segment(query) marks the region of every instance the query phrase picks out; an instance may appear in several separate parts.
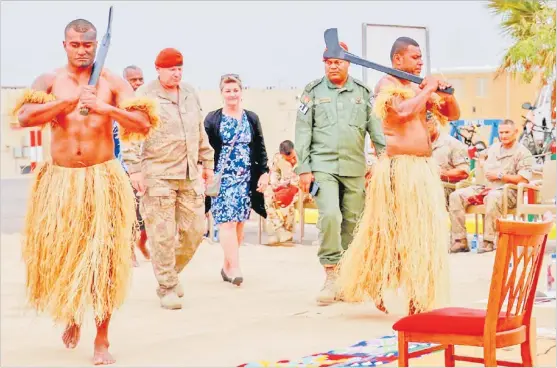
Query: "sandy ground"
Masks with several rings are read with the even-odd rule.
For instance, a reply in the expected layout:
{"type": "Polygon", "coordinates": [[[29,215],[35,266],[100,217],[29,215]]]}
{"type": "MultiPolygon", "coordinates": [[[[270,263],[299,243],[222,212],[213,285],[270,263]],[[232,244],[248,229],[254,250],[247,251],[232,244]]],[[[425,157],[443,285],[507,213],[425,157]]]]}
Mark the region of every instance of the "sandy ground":
{"type": "MultiPolygon", "coordinates": [[[[111,327],[111,348],[118,366],[186,366],[225,367],[260,360],[296,359],[308,355],[349,346],[361,340],[372,339],[392,333],[391,326],[401,315],[383,315],[371,305],[356,305],[338,304],[327,307],[315,306],[314,298],[323,281],[323,274],[316,257],[317,248],[313,246],[271,247],[247,244],[240,249],[245,282],[240,288],[224,283],[219,274],[223,254],[218,244],[206,241],[180,277],[186,292],[183,309],[175,311],[161,310],[155,291],[156,284],[150,263],[143,261],[135,270],[131,292],[125,306],[115,314],[111,327]]],[[[61,341],[62,326],[54,326],[47,316],[39,316],[24,308],[24,269],[20,258],[18,233],[1,237],[1,366],[85,366],[91,363],[94,329],[92,322],[84,326],[81,342],[75,350],[66,350],[61,341]]],[[[457,254],[451,256],[452,305],[482,307],[477,301],[487,298],[494,254],[457,254]]],[[[555,366],[555,340],[538,339],[539,362],[541,366],[555,366]]],[[[535,308],[538,326],[555,328],[555,303],[549,308],[535,308]]],[[[412,365],[443,366],[443,354],[434,354],[411,361],[412,365]]],[[[256,237],[254,222],[247,226],[248,242],[256,237]]],[[[519,358],[516,348],[511,351],[501,351],[500,357],[519,358]]],[[[315,229],[310,229],[308,242],[315,234],[315,229]]]]}

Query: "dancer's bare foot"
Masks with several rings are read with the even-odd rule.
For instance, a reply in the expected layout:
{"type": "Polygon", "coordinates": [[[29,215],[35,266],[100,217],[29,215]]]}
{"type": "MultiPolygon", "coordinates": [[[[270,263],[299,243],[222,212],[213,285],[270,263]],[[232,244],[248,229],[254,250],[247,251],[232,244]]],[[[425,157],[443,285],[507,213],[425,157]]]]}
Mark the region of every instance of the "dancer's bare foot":
{"type": "Polygon", "coordinates": [[[63,334],[62,339],[65,345],[68,349],[74,349],[77,345],[79,343],[80,337],[80,326],[71,323],[69,324],[68,324],[63,334]]]}
{"type": "Polygon", "coordinates": [[[379,299],[381,300],[377,303],[376,301],[376,308],[380,311],[386,314],[389,314],[388,311],[385,306],[384,303],[383,299],[379,299]]]}
{"type": "Polygon", "coordinates": [[[115,363],[115,359],[112,356],[108,350],[109,346],[109,341],[96,338],[94,345],[94,350],[93,365],[107,365],[115,363]]]}

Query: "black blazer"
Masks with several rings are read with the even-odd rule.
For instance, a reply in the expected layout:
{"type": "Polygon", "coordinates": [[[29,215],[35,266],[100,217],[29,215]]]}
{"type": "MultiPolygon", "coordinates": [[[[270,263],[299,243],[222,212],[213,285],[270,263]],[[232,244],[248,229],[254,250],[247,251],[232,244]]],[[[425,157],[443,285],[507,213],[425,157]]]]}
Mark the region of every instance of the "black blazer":
{"type": "MultiPolygon", "coordinates": [[[[251,127],[252,139],[250,143],[251,171],[251,179],[250,188],[251,204],[252,208],[256,213],[265,218],[267,217],[264,201],[263,193],[257,191],[257,184],[262,174],[269,172],[268,159],[262,130],[259,118],[256,113],[248,110],[244,110],[251,127]]],[[[218,162],[222,146],[222,141],[220,135],[220,127],[222,115],[222,108],[207,113],[204,123],[205,129],[209,139],[210,144],[214,150],[215,169],[218,162]]],[[[209,212],[211,205],[211,198],[206,196],[205,205],[205,212],[209,212]]]]}

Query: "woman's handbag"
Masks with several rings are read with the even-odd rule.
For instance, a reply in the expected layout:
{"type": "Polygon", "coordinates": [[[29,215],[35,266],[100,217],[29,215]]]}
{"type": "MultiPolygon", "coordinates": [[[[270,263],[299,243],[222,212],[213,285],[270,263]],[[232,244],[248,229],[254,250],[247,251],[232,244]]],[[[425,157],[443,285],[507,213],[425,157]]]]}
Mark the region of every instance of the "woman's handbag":
{"type": "Polygon", "coordinates": [[[236,141],[238,139],[239,133],[238,131],[231,144],[231,147],[228,153],[224,164],[220,172],[215,174],[211,183],[207,187],[205,192],[206,196],[213,197],[217,197],[220,192],[222,177],[223,173],[228,166],[228,162],[236,141]]]}

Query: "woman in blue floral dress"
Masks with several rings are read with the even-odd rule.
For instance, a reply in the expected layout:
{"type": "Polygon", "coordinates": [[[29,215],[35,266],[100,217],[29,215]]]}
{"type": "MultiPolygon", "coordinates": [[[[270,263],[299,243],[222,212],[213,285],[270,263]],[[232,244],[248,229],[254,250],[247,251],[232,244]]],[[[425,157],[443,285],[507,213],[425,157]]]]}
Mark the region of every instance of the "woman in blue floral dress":
{"type": "Polygon", "coordinates": [[[224,103],[223,108],[208,113],[205,119],[205,128],[211,145],[215,151],[215,174],[223,173],[219,193],[216,197],[206,199],[206,213],[210,208],[215,224],[219,226],[219,237],[224,253],[224,259],[221,275],[223,281],[230,282],[238,286],[243,282],[239,264],[239,248],[243,241],[244,235],[244,224],[249,218],[252,209],[266,219],[263,194],[269,182],[269,172],[267,155],[260,122],[258,117],[254,112],[241,108],[242,83],[238,75],[228,74],[221,77],[220,88],[224,103]]]}
{"type": "Polygon", "coordinates": [[[251,208],[251,200],[249,195],[251,178],[250,171],[251,164],[250,155],[251,129],[245,112],[242,112],[242,116],[240,120],[223,114],[221,119],[220,132],[221,139],[223,143],[222,150],[216,168],[216,172],[223,174],[219,196],[212,200],[212,213],[215,225],[230,222],[243,222],[249,219],[251,208]],[[236,143],[233,142],[236,137],[236,143]]]}

